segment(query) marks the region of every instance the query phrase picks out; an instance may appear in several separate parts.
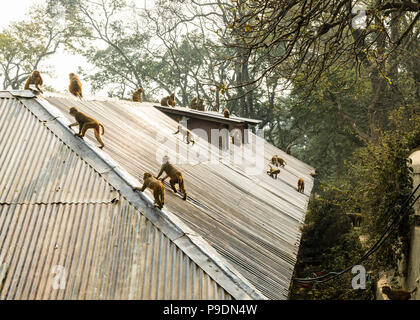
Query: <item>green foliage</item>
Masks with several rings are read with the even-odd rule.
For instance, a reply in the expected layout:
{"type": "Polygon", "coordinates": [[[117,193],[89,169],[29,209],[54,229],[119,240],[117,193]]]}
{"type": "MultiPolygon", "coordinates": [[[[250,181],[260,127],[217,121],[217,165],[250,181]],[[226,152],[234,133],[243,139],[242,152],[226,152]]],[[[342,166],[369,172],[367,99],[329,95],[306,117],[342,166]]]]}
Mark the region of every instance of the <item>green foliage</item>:
{"type": "MultiPolygon", "coordinates": [[[[415,113],[411,113],[409,108],[400,108],[391,113],[390,120],[390,129],[383,133],[377,143],[371,143],[357,151],[353,160],[349,165],[349,181],[352,185],[349,201],[360,207],[366,221],[363,226],[364,231],[369,235],[370,243],[376,241],[393,218],[404,213],[400,210],[413,189],[412,170],[408,156],[413,148],[418,146],[420,130],[420,117],[415,113]]],[[[403,254],[408,255],[409,220],[408,215],[403,220],[398,229],[387,241],[374,256],[376,269],[394,267],[403,254]]],[[[409,214],[413,213],[413,209],[408,209],[409,214]]]]}
{"type": "Polygon", "coordinates": [[[20,89],[28,76],[34,69],[40,69],[43,74],[50,72],[49,68],[45,63],[49,57],[56,53],[60,46],[72,47],[77,38],[79,43],[84,42],[78,36],[77,28],[68,22],[65,17],[65,12],[55,11],[51,9],[48,5],[39,5],[31,7],[27,19],[12,23],[0,33],[0,75],[3,79],[3,88],[8,89],[20,89]]]}
{"type": "MultiPolygon", "coordinates": [[[[308,209],[296,271],[298,277],[306,277],[308,268],[318,271],[339,271],[355,263],[361,255],[381,237],[392,220],[403,213],[407,214],[398,227],[376,252],[362,264],[377,277],[380,271],[396,267],[399,260],[408,254],[410,223],[409,215],[413,213],[412,207],[402,212],[401,208],[413,189],[409,156],[412,149],[420,144],[420,115],[415,112],[415,108],[402,108],[391,112],[388,130],[382,133],[378,141],[368,143],[355,151],[351,161],[346,162],[341,179],[323,184],[320,189],[320,196],[311,200],[308,209]],[[351,226],[350,221],[344,214],[360,210],[363,217],[362,229],[356,232],[351,226]],[[358,238],[360,233],[368,239],[362,246],[358,238]]],[[[324,285],[319,283],[303,295],[307,299],[370,299],[370,292],[357,292],[350,288],[351,274],[347,274],[324,285]]],[[[295,285],[293,289],[296,294],[300,286],[295,285]]],[[[303,298],[301,294],[294,298],[303,298]]]]}

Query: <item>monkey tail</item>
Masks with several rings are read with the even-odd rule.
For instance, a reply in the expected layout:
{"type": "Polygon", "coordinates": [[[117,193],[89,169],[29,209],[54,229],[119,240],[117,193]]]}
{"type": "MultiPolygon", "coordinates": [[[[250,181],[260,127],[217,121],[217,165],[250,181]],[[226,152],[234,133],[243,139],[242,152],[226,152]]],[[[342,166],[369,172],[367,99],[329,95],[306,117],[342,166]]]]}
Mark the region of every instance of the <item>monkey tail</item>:
{"type": "Polygon", "coordinates": [[[100,122],[99,125],[102,129],[102,135],[104,135],[104,127],[100,122]]]}

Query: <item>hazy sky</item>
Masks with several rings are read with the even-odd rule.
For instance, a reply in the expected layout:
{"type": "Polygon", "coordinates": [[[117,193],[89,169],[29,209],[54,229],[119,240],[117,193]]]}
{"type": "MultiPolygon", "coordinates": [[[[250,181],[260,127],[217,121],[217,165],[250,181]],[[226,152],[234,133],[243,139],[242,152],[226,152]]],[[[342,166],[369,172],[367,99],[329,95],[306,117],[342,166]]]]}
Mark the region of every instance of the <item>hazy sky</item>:
{"type": "MultiPolygon", "coordinates": [[[[54,68],[54,74],[52,78],[48,76],[43,76],[44,80],[44,83],[50,85],[60,92],[66,92],[68,87],[68,74],[71,72],[77,72],[78,66],[86,67],[88,65],[82,56],[67,54],[62,49],[52,57],[46,63],[54,68]]],[[[25,18],[25,15],[33,4],[41,3],[45,3],[47,0],[3,0],[0,12],[0,30],[8,25],[12,21],[21,20],[25,18]]],[[[148,7],[153,5],[154,0],[135,0],[138,6],[142,8],[146,5],[148,7]]],[[[90,86],[86,83],[84,83],[84,91],[85,95],[90,95],[90,86]]],[[[106,92],[101,92],[97,95],[106,95],[106,92]]]]}

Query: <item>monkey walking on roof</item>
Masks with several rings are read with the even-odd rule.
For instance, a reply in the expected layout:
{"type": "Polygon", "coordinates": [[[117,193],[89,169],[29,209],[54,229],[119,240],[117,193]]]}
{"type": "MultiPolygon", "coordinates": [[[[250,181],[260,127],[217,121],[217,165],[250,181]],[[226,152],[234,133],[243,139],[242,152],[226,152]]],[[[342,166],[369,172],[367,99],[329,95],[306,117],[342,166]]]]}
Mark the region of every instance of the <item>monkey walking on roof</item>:
{"type": "Polygon", "coordinates": [[[154,201],[154,205],[160,209],[162,209],[164,205],[165,199],[165,188],[162,182],[157,179],[153,177],[152,173],[148,172],[145,172],[143,176],[143,184],[141,188],[139,187],[135,187],[134,186],[133,191],[139,191],[143,192],[147,188],[151,189],[153,191],[154,201]]]}
{"type": "Polygon", "coordinates": [[[185,188],[184,179],[181,171],[174,166],[174,165],[169,162],[169,157],[164,155],[162,165],[160,171],[157,176],[156,179],[160,179],[159,178],[164,171],[166,175],[165,177],[161,179],[162,182],[169,177],[170,177],[170,184],[174,192],[177,193],[177,191],[175,186],[177,183],[179,187],[179,191],[184,194],[183,199],[184,200],[188,199],[187,198],[187,193],[185,188]]]}

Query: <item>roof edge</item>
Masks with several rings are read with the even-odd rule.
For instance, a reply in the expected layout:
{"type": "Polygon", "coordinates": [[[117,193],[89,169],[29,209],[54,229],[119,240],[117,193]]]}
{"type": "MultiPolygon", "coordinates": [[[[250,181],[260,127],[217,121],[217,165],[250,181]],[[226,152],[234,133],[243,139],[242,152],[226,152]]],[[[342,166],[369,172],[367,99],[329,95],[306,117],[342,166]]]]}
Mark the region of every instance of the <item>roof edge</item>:
{"type": "Polygon", "coordinates": [[[95,170],[114,188],[118,191],[162,232],[172,241],[215,281],[237,300],[259,299],[268,299],[247,280],[203,238],[184,223],[174,214],[169,211],[156,208],[153,201],[144,193],[132,191],[133,187],[138,185],[138,181],[121,167],[108,155],[87,140],[76,139],[74,133],[68,126],[70,122],[60,110],[43,98],[34,95],[30,96],[20,91],[15,93],[9,92],[18,100],[50,130],[95,170]]]}
{"type": "Polygon", "coordinates": [[[228,118],[224,118],[223,114],[219,114],[211,113],[207,111],[203,111],[192,109],[182,108],[182,109],[163,106],[153,104],[154,107],[160,110],[163,110],[175,114],[182,114],[193,115],[198,118],[203,118],[209,121],[229,123],[247,124],[252,125],[257,125],[263,121],[261,120],[246,118],[237,117],[233,116],[228,118]]]}

